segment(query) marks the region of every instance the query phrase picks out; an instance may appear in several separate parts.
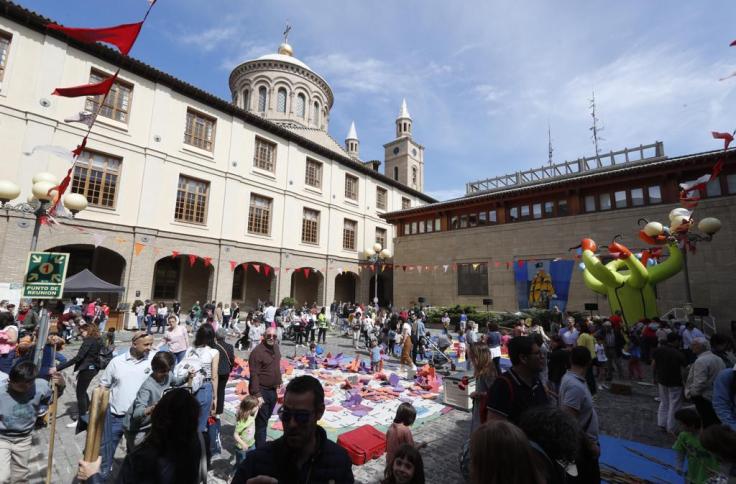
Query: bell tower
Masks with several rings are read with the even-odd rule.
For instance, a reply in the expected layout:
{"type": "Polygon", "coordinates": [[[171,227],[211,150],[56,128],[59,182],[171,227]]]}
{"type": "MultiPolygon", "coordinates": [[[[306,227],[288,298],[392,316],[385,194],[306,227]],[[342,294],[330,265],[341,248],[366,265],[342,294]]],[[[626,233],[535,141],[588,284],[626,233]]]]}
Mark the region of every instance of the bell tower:
{"type": "Polygon", "coordinates": [[[395,121],[396,129],[396,139],[384,145],[384,159],[385,175],[417,191],[423,191],[424,171],[424,147],[412,139],[412,119],[405,100],[403,98],[399,114],[395,121]]]}

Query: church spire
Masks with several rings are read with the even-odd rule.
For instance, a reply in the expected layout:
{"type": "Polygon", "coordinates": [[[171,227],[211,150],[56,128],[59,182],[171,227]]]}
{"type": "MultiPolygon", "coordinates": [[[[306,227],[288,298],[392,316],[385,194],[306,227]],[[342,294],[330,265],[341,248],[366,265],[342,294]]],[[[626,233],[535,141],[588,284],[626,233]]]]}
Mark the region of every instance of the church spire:
{"type": "Polygon", "coordinates": [[[396,138],[407,137],[411,137],[412,123],[412,119],[409,113],[405,97],[402,101],[401,107],[399,115],[396,120],[396,138]]]}
{"type": "Polygon", "coordinates": [[[354,121],[352,121],[349,130],[345,139],[346,150],[349,155],[354,158],[359,158],[359,141],[354,121]]]}

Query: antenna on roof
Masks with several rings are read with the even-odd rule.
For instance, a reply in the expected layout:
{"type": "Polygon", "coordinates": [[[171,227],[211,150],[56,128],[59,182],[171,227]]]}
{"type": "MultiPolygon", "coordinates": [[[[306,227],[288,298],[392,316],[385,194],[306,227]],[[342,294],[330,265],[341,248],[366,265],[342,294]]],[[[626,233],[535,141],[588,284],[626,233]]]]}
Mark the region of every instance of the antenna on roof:
{"type": "Polygon", "coordinates": [[[553,163],[553,150],[551,134],[551,129],[549,121],[548,122],[548,164],[551,166],[553,163]]]}
{"type": "Polygon", "coordinates": [[[591,111],[591,116],[593,121],[593,125],[588,129],[592,131],[592,138],[595,148],[596,155],[597,157],[600,153],[599,143],[606,140],[600,136],[600,132],[604,130],[604,128],[598,126],[599,120],[596,115],[596,110],[595,95],[593,90],[592,96],[589,107],[591,111]]]}

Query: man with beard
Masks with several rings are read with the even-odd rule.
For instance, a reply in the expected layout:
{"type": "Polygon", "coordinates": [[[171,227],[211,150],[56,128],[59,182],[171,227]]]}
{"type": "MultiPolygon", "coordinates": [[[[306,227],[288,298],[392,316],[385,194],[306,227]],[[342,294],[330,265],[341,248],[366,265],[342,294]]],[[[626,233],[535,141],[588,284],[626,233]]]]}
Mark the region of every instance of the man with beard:
{"type": "Polygon", "coordinates": [[[283,405],[279,411],[279,416],[283,424],[284,432],[283,436],[253,451],[247,457],[239,466],[231,484],[267,484],[288,483],[292,484],[310,483],[315,484],[319,483],[350,484],[354,482],[351,462],[346,451],[335,443],[327,439],[326,431],[316,424],[325,412],[324,391],[319,381],[312,376],[304,375],[295,378],[289,382],[286,388],[283,405]]]}
{"type": "Polygon", "coordinates": [[[248,360],[250,371],[249,394],[258,398],[260,407],[256,417],[255,444],[257,448],[263,447],[266,442],[268,421],[277,402],[277,390],[282,383],[280,367],[280,353],[277,341],[277,331],[275,327],[268,327],[261,343],[252,350],[248,360]]]}

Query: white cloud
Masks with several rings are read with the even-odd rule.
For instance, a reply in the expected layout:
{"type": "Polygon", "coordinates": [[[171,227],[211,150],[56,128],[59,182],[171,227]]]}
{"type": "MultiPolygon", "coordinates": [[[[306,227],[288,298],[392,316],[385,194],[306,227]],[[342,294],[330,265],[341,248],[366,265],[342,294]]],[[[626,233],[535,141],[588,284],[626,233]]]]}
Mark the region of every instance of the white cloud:
{"type": "Polygon", "coordinates": [[[175,36],[176,41],[183,44],[192,46],[205,52],[210,52],[218,48],[223,44],[232,42],[235,38],[237,34],[237,30],[233,27],[217,27],[198,32],[183,33],[175,36]]]}
{"type": "Polygon", "coordinates": [[[426,194],[440,201],[444,201],[461,197],[465,195],[465,191],[464,188],[452,188],[448,189],[428,190],[426,194]]]}

